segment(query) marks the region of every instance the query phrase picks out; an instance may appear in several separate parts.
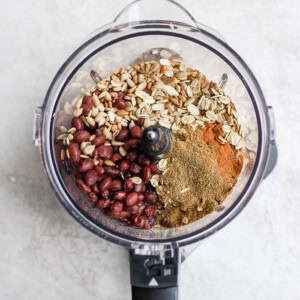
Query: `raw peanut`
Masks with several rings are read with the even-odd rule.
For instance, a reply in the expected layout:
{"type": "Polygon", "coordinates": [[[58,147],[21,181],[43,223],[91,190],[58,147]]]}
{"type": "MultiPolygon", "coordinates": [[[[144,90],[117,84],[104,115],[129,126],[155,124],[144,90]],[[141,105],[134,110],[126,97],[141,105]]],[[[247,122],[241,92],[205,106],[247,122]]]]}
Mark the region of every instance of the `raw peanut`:
{"type": "Polygon", "coordinates": [[[123,99],[124,97],[124,93],[119,91],[118,94],[119,99],[123,99]]]}
{"type": "Polygon", "coordinates": [[[151,174],[151,170],[149,166],[145,166],[142,172],[142,178],[145,183],[148,183],[150,180],[152,175],[151,174]]]}
{"type": "Polygon", "coordinates": [[[110,159],[111,158],[113,153],[113,149],[112,146],[107,146],[108,148],[107,152],[106,157],[103,158],[110,159]]]}
{"type": "Polygon", "coordinates": [[[140,144],[140,140],[138,139],[131,139],[127,141],[125,141],[124,146],[124,148],[128,151],[130,149],[136,149],[138,148],[140,144]]]}
{"type": "Polygon", "coordinates": [[[93,192],[89,193],[88,195],[90,199],[93,203],[97,202],[98,198],[96,194],[93,192]]]}
{"type": "Polygon", "coordinates": [[[74,175],[76,179],[83,179],[83,175],[84,176],[82,173],[76,172],[75,175],[74,175]]]}
{"type": "Polygon", "coordinates": [[[127,179],[132,177],[133,175],[130,171],[126,171],[124,174],[124,177],[127,178],[127,179]]]}
{"type": "Polygon", "coordinates": [[[135,163],[131,163],[130,167],[130,171],[137,175],[141,173],[142,169],[143,168],[139,165],[135,163]]]}
{"type": "Polygon", "coordinates": [[[145,223],[143,227],[143,228],[148,229],[150,229],[151,228],[149,219],[145,218],[145,223]]]}
{"type": "Polygon", "coordinates": [[[114,199],[119,200],[120,200],[120,201],[125,199],[127,195],[127,193],[123,191],[117,191],[114,195],[114,199]]]}
{"type": "Polygon", "coordinates": [[[142,129],[138,126],[137,125],[133,126],[130,130],[130,133],[133,138],[141,138],[142,134],[142,129]]]}
{"type": "Polygon", "coordinates": [[[146,206],[144,203],[138,203],[132,206],[128,206],[125,208],[125,212],[126,211],[130,213],[133,214],[141,215],[143,212],[146,206]]]}
{"type": "Polygon", "coordinates": [[[122,181],[119,179],[115,179],[117,180],[113,180],[109,188],[111,191],[118,191],[122,189],[122,181]]]}
{"type": "Polygon", "coordinates": [[[106,139],[105,135],[98,135],[92,142],[94,145],[99,146],[104,144],[106,139]]]}
{"type": "Polygon", "coordinates": [[[88,172],[88,171],[93,169],[94,165],[94,161],[91,159],[82,159],[84,160],[80,160],[78,166],[78,170],[81,174],[82,173],[88,172]]]}
{"type": "Polygon", "coordinates": [[[104,162],[105,161],[101,158],[96,159],[98,160],[98,164],[97,165],[101,167],[103,166],[104,162]]]}
{"type": "Polygon", "coordinates": [[[139,209],[138,205],[136,203],[135,205],[126,207],[125,208],[124,210],[130,213],[131,214],[137,214],[137,213],[139,209]]]}
{"type": "Polygon", "coordinates": [[[122,99],[118,99],[114,102],[114,106],[121,110],[122,110],[126,109],[127,105],[125,101],[122,99]]]}
{"type": "Polygon", "coordinates": [[[163,203],[159,201],[158,201],[154,203],[154,206],[158,208],[161,208],[163,205],[163,203]]]}
{"type": "Polygon", "coordinates": [[[108,177],[106,174],[101,174],[103,175],[98,175],[98,181],[100,182],[108,177]]]}
{"type": "Polygon", "coordinates": [[[118,218],[123,219],[129,216],[131,214],[125,211],[122,211],[118,213],[115,213],[110,210],[111,209],[106,209],[105,208],[104,213],[109,216],[118,218]]]}
{"type": "Polygon", "coordinates": [[[96,193],[100,193],[100,191],[99,186],[96,182],[92,187],[93,192],[96,193]]]}
{"type": "Polygon", "coordinates": [[[120,153],[116,152],[117,153],[114,153],[111,159],[111,161],[115,163],[121,160],[122,159],[122,155],[121,157],[120,153]]]}
{"type": "Polygon", "coordinates": [[[84,178],[87,185],[90,186],[94,185],[98,180],[98,174],[96,170],[91,170],[85,174],[84,178]]]}
{"type": "Polygon", "coordinates": [[[144,195],[140,193],[138,195],[138,202],[142,202],[144,199],[144,195]]]}
{"type": "Polygon", "coordinates": [[[150,216],[146,221],[144,227],[145,229],[149,229],[154,226],[156,221],[156,217],[154,216],[150,216]]]}
{"type": "Polygon", "coordinates": [[[118,215],[115,216],[123,221],[124,220],[127,220],[125,219],[131,215],[129,213],[125,211],[121,211],[122,212],[118,213],[118,215]]]}
{"type": "MultiPolygon", "coordinates": [[[[100,147],[98,147],[93,151],[92,155],[94,159],[99,160],[99,149],[98,148],[100,147]]],[[[104,160],[103,161],[104,163],[104,160]]]]}
{"type": "Polygon", "coordinates": [[[86,104],[82,104],[82,106],[81,106],[83,110],[83,114],[85,115],[89,115],[88,114],[90,111],[92,107],[92,105],[86,104]]]}
{"type": "Polygon", "coordinates": [[[97,128],[94,133],[96,136],[99,136],[103,134],[101,129],[99,128],[97,128]]]}
{"type": "Polygon", "coordinates": [[[116,202],[112,205],[111,210],[115,213],[119,213],[123,210],[123,206],[124,206],[123,202],[118,201],[116,202]]]}
{"type": "Polygon", "coordinates": [[[127,179],[125,179],[124,184],[124,191],[127,192],[131,191],[133,188],[133,182],[131,180],[127,179]]]}
{"type": "Polygon", "coordinates": [[[151,173],[154,174],[161,174],[161,171],[157,168],[156,163],[155,165],[154,163],[150,165],[151,173]]]}
{"type": "Polygon", "coordinates": [[[153,206],[146,206],[146,208],[144,210],[143,215],[147,217],[153,216],[156,210],[157,209],[153,206]]]}
{"type": "Polygon", "coordinates": [[[76,128],[76,131],[80,131],[84,130],[84,125],[81,119],[79,118],[81,117],[74,117],[72,121],[72,127],[76,128]]]}
{"type": "Polygon", "coordinates": [[[113,153],[115,153],[119,151],[119,146],[113,146],[113,153]]]}
{"type": "Polygon", "coordinates": [[[91,188],[85,184],[83,180],[79,179],[77,179],[76,182],[77,186],[85,193],[89,193],[91,192],[91,188]]]}
{"type": "Polygon", "coordinates": [[[93,154],[94,158],[97,159],[99,157],[106,159],[110,159],[112,157],[113,151],[112,147],[111,146],[107,146],[101,145],[102,146],[98,146],[95,150],[93,154]]]}
{"type": "Polygon", "coordinates": [[[138,194],[135,192],[128,194],[125,200],[126,205],[129,206],[133,206],[138,200],[138,194]]]}
{"type": "Polygon", "coordinates": [[[77,163],[80,159],[80,153],[81,155],[78,144],[76,143],[71,143],[68,148],[70,156],[71,159],[73,163],[77,163]]]}
{"type": "Polygon", "coordinates": [[[102,199],[98,200],[97,205],[99,208],[104,208],[108,207],[110,203],[110,199],[106,198],[107,199],[102,199]]]}
{"type": "Polygon", "coordinates": [[[155,216],[151,216],[147,218],[145,218],[145,223],[143,228],[148,229],[149,229],[155,225],[156,218],[155,216]]]}
{"type": "Polygon", "coordinates": [[[103,175],[105,172],[104,168],[98,165],[94,167],[96,168],[95,169],[99,175],[103,175]]]}
{"type": "Polygon", "coordinates": [[[101,182],[99,187],[101,191],[108,190],[106,189],[110,188],[111,182],[112,184],[112,178],[110,177],[105,178],[107,179],[102,180],[102,182],[101,182]]]}
{"type": "Polygon", "coordinates": [[[91,126],[86,129],[91,133],[94,133],[95,129],[96,131],[97,125],[92,125],[94,126],[89,125],[91,126]]]}
{"type": "Polygon", "coordinates": [[[136,124],[141,127],[145,125],[144,124],[145,118],[139,118],[136,124]]]}
{"type": "Polygon", "coordinates": [[[111,166],[104,166],[105,172],[107,175],[112,177],[116,177],[120,176],[121,172],[118,168],[111,166]]]}
{"type": "Polygon", "coordinates": [[[142,193],[145,191],[145,185],[143,181],[141,184],[134,184],[133,187],[133,192],[142,193]]]}
{"type": "Polygon", "coordinates": [[[149,166],[151,163],[150,159],[143,153],[141,153],[138,157],[138,164],[139,164],[143,166],[149,166]]]}
{"type": "Polygon", "coordinates": [[[137,158],[138,154],[139,153],[135,150],[131,150],[133,151],[129,151],[127,155],[127,159],[131,162],[132,162],[137,158]]]}
{"type": "Polygon", "coordinates": [[[90,137],[90,133],[88,131],[84,130],[76,132],[75,132],[73,136],[74,136],[74,140],[79,143],[83,142],[88,141],[89,137],[90,137]]]}
{"type": "Polygon", "coordinates": [[[152,93],[150,89],[146,88],[143,90],[143,91],[148,94],[151,95],[152,93]]]}
{"type": "Polygon", "coordinates": [[[137,214],[140,215],[142,214],[146,206],[143,202],[140,202],[137,204],[138,208],[137,214]]]}
{"type": "Polygon", "coordinates": [[[82,103],[85,104],[91,105],[92,103],[92,97],[87,95],[83,97],[82,103]]]}
{"type": "Polygon", "coordinates": [[[90,96],[84,96],[83,99],[83,103],[81,107],[83,108],[83,113],[84,115],[88,115],[88,114],[92,107],[92,97],[90,96]]]}
{"type": "Polygon", "coordinates": [[[157,197],[156,198],[156,194],[153,192],[145,192],[144,195],[144,202],[147,203],[151,204],[155,202],[157,197]]]}
{"type": "Polygon", "coordinates": [[[105,190],[101,192],[101,194],[102,198],[107,199],[109,196],[110,192],[107,190],[105,190]]]}
{"type": "Polygon", "coordinates": [[[128,141],[125,141],[123,147],[125,150],[126,151],[130,150],[130,144],[129,146],[128,141]]]}
{"type": "Polygon", "coordinates": [[[130,164],[128,160],[125,160],[121,162],[119,166],[119,169],[124,172],[125,171],[126,171],[130,168],[130,164]]]}
{"type": "Polygon", "coordinates": [[[119,133],[116,138],[117,141],[126,141],[128,137],[129,133],[129,131],[127,129],[123,128],[119,133]]]}
{"type": "Polygon", "coordinates": [[[133,222],[136,227],[142,228],[144,227],[146,218],[142,216],[137,215],[133,215],[135,216],[131,216],[133,217],[131,218],[133,222]]]}
{"type": "Polygon", "coordinates": [[[175,227],[175,223],[171,221],[167,220],[162,220],[160,223],[162,226],[170,228],[175,227]]]}

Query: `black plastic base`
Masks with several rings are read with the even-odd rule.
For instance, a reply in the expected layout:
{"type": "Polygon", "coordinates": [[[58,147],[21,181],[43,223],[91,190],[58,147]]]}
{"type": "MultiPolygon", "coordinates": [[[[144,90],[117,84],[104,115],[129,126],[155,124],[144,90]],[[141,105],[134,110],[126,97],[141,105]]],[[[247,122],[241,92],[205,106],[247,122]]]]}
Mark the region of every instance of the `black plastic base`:
{"type": "Polygon", "coordinates": [[[132,300],[178,300],[178,277],[180,261],[180,250],[178,249],[162,249],[158,251],[153,250],[149,254],[149,250],[143,251],[145,249],[136,249],[130,251],[130,272],[132,288],[132,300]]]}
{"type": "Polygon", "coordinates": [[[174,300],[178,299],[178,289],[177,287],[163,288],[159,288],[155,289],[147,288],[132,287],[132,299],[135,300],[174,300]]]}

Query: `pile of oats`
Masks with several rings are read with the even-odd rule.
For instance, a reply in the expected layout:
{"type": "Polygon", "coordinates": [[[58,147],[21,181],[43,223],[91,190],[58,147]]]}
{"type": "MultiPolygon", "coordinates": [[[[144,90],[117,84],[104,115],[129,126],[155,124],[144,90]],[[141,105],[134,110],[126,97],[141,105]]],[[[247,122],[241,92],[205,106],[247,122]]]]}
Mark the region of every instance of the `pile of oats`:
{"type": "MultiPolygon", "coordinates": [[[[144,127],[157,124],[166,127],[176,133],[180,126],[188,124],[194,128],[199,126],[204,127],[206,123],[218,122],[224,124],[223,131],[227,134],[224,138],[219,136],[219,142],[224,145],[227,141],[237,149],[241,149],[243,145],[243,133],[235,105],[223,89],[219,88],[216,83],[210,81],[200,71],[187,66],[179,60],[170,60],[162,58],[158,61],[141,62],[133,66],[124,67],[93,86],[85,94],[93,97],[93,108],[88,116],[84,116],[81,106],[82,98],[74,100],[72,104],[66,103],[64,109],[67,114],[72,114],[76,117],[80,117],[86,126],[94,126],[102,127],[107,140],[114,141],[122,126],[133,126],[139,118],[145,119],[144,127]],[[120,110],[114,106],[114,101],[118,98],[121,91],[124,95],[127,107],[120,110]]],[[[72,139],[72,131],[59,137],[72,139]]]]}

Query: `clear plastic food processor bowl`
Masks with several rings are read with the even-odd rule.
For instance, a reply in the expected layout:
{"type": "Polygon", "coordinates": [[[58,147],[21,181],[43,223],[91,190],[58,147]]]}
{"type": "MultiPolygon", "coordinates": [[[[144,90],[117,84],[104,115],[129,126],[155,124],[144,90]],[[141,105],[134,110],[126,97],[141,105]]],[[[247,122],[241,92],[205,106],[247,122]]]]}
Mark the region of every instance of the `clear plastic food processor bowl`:
{"type": "Polygon", "coordinates": [[[270,153],[274,151],[274,131],[272,123],[271,108],[267,107],[261,90],[254,76],[246,64],[235,51],[230,48],[219,34],[195,21],[185,9],[173,1],[144,0],[134,2],[123,10],[113,22],[94,31],[88,38],[66,61],[58,72],[50,86],[42,107],[38,108],[36,113],[35,142],[40,148],[46,172],[58,198],[73,217],[84,226],[101,237],[118,244],[134,249],[146,249],[150,251],[163,248],[174,249],[201,240],[217,231],[235,217],[248,202],[265,174],[271,171],[275,160],[270,153]],[[213,213],[194,223],[175,229],[159,229],[143,230],[125,226],[115,219],[105,216],[100,209],[92,207],[88,198],[75,185],[73,175],[69,176],[59,167],[56,141],[61,124],[70,129],[73,107],[78,97],[95,83],[90,75],[91,70],[95,71],[103,78],[126,65],[131,65],[140,60],[159,59],[162,50],[169,52],[172,58],[180,59],[188,65],[198,69],[210,79],[223,86],[235,103],[245,133],[244,162],[243,170],[231,195],[213,213]]]}

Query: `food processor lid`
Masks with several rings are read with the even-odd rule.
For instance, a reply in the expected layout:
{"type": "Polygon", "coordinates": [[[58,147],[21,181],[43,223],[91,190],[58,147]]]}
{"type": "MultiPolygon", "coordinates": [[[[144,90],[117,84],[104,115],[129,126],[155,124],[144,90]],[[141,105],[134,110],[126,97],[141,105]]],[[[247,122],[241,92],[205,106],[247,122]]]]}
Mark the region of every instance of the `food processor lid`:
{"type": "Polygon", "coordinates": [[[160,1],[140,0],[132,3],[119,14],[115,21],[97,30],[91,34],[88,40],[71,55],[58,72],[50,86],[46,96],[42,110],[38,135],[45,168],[52,184],[59,198],[68,211],[84,226],[93,232],[115,243],[130,247],[134,247],[140,244],[169,244],[179,246],[186,245],[206,237],[219,230],[237,215],[250,199],[263,176],[268,157],[270,136],[270,122],[263,94],[254,76],[246,64],[233,49],[223,42],[220,35],[216,35],[213,31],[196,22],[182,6],[171,0],[160,1]],[[252,173],[245,188],[240,194],[239,199],[222,215],[211,223],[197,231],[180,236],[171,238],[167,236],[158,239],[152,238],[148,240],[142,237],[122,234],[96,223],[73,201],[69,201],[70,196],[60,176],[55,163],[55,157],[53,151],[53,140],[55,116],[58,105],[58,101],[68,83],[81,66],[98,52],[112,45],[127,39],[133,39],[140,36],[152,36],[150,35],[176,37],[188,40],[194,43],[201,45],[224,60],[234,71],[243,83],[252,101],[256,115],[258,130],[258,147],[255,162],[252,173]],[[180,20],[169,21],[170,10],[180,10],[180,20]],[[161,10],[157,8],[157,16],[153,21],[153,8],[157,2],[161,3],[160,7],[168,7],[161,10]],[[151,4],[151,17],[145,8],[150,7],[151,4]],[[57,188],[58,179],[61,188],[57,188]]]}

